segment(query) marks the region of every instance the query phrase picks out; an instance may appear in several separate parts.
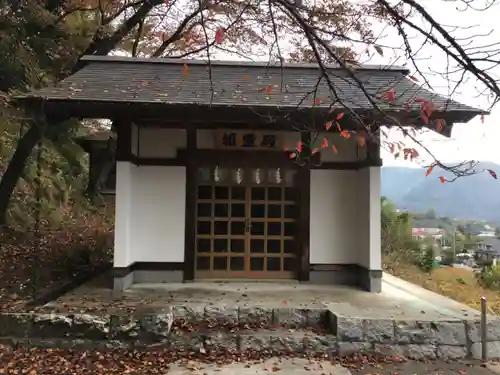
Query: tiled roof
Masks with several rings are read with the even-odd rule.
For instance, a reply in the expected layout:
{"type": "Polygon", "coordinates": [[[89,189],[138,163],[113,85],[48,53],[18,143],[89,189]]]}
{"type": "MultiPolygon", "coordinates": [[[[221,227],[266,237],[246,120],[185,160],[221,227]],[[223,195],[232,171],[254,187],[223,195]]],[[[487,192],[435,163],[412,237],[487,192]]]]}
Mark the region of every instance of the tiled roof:
{"type": "MultiPolygon", "coordinates": [[[[283,108],[320,106],[328,108],[335,99],[324,78],[318,86],[321,71],[316,64],[289,64],[282,66],[259,63],[229,62],[217,61],[212,63],[210,69],[207,62],[191,60],[183,61],[175,59],[151,59],[87,56],[82,59],[88,63],[82,69],[53,87],[48,87],[17,97],[17,99],[38,98],[49,100],[106,102],[123,103],[154,103],[265,107],[270,106],[283,108]],[[306,96],[317,88],[316,101],[312,95],[306,96]],[[188,68],[188,73],[184,73],[184,63],[188,68]]],[[[397,97],[398,108],[381,99],[376,102],[385,110],[403,110],[407,102],[417,97],[432,101],[437,107],[463,114],[465,122],[482,111],[432,93],[407,78],[408,70],[401,67],[360,66],[354,70],[364,89],[372,96],[378,97],[394,87],[397,97]]],[[[353,109],[362,110],[372,110],[373,106],[359,86],[345,70],[337,67],[328,67],[329,76],[341,101],[353,109]]],[[[343,108],[337,102],[336,107],[343,108]]]]}
{"type": "Polygon", "coordinates": [[[491,245],[493,250],[498,253],[500,253],[500,239],[494,238],[489,238],[479,242],[479,243],[487,245],[491,245]]]}

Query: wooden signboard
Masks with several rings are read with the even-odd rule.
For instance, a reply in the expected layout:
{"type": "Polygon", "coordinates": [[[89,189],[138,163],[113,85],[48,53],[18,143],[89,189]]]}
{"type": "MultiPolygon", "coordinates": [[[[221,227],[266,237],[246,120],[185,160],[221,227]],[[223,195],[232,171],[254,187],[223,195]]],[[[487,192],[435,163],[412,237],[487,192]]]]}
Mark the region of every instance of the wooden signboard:
{"type": "Polygon", "coordinates": [[[215,147],[219,149],[227,149],[268,150],[283,150],[283,134],[279,132],[267,131],[234,130],[233,130],[218,130],[214,132],[216,137],[215,142],[215,147]]]}

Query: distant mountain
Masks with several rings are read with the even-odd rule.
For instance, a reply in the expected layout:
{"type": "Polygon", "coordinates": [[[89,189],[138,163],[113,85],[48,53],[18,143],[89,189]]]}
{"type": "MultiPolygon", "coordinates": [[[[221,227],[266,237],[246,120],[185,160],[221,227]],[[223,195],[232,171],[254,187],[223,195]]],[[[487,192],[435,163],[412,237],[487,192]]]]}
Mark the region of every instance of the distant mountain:
{"type": "MultiPolygon", "coordinates": [[[[431,175],[426,178],[424,169],[399,167],[383,167],[381,172],[382,182],[382,194],[391,200],[398,208],[416,212],[424,212],[433,209],[438,216],[445,216],[473,220],[485,220],[500,223],[500,180],[495,180],[486,172],[466,177],[462,177],[451,183],[442,184],[439,180],[439,176],[451,177],[450,173],[439,168],[435,168],[431,175]]],[[[500,177],[500,165],[484,162],[477,169],[493,169],[500,177]]]]}

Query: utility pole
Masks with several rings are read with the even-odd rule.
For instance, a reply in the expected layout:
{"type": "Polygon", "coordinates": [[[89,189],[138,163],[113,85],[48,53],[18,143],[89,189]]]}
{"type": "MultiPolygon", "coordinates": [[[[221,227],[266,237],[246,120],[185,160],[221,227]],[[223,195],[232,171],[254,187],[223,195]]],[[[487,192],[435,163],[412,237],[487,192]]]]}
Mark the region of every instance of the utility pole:
{"type": "Polygon", "coordinates": [[[456,262],[456,228],[454,228],[453,233],[452,251],[453,257],[453,261],[456,262]]]}

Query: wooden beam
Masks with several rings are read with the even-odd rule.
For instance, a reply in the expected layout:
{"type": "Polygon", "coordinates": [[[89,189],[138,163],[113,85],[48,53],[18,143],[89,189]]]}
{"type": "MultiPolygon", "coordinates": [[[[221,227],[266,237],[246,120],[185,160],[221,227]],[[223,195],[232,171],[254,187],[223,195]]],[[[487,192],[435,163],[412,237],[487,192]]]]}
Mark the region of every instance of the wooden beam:
{"type": "Polygon", "coordinates": [[[119,118],[112,120],[115,122],[117,134],[116,157],[116,161],[131,161],[132,157],[131,149],[132,139],[132,125],[131,121],[124,120],[119,118]]]}

